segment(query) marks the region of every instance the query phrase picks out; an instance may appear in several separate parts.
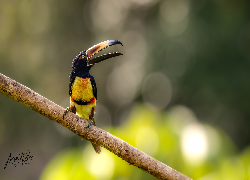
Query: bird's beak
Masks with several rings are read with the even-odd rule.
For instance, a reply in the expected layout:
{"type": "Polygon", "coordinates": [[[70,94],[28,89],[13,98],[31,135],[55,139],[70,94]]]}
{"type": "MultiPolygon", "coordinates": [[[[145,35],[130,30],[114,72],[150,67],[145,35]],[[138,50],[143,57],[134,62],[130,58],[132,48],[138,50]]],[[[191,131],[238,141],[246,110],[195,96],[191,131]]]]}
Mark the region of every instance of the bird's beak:
{"type": "Polygon", "coordinates": [[[95,45],[87,50],[86,52],[87,56],[88,65],[93,65],[97,63],[107,59],[110,58],[121,55],[123,55],[122,53],[114,52],[106,54],[93,58],[92,57],[97,53],[108,47],[116,44],[121,44],[122,46],[122,43],[118,40],[109,40],[102,42],[96,45],[95,45]]]}

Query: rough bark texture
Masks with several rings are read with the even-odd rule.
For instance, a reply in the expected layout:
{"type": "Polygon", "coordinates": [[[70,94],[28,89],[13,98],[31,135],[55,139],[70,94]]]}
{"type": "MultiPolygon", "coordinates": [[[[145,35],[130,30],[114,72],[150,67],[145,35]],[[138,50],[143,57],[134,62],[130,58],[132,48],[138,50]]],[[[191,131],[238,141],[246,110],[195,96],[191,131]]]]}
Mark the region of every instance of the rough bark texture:
{"type": "Polygon", "coordinates": [[[78,135],[90,141],[107,149],[129,163],[139,168],[160,179],[175,180],[186,180],[191,179],[161,162],[156,160],[155,159],[140,151],[135,148],[122,140],[99,128],[93,125],[90,130],[86,136],[85,135],[87,129],[83,128],[88,124],[87,120],[81,118],[74,114],[70,112],[63,118],[64,108],[58,105],[47,99],[23,85],[7,77],[0,73],[0,92],[7,96],[12,98],[30,108],[35,111],[64,126],[78,135]]]}

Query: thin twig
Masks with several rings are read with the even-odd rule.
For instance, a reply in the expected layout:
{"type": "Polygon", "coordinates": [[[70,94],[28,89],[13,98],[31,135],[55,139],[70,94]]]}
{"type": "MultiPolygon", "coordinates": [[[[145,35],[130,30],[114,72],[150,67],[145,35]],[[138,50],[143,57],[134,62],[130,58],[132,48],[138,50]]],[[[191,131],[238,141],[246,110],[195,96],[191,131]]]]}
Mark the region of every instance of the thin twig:
{"type": "Polygon", "coordinates": [[[72,113],[68,113],[63,120],[64,108],[58,105],[47,99],[23,85],[0,73],[0,92],[10,97],[37,112],[60,124],[64,126],[76,134],[90,141],[107,149],[129,163],[139,168],[160,179],[175,180],[189,180],[191,179],[161,162],[156,160],[155,159],[140,151],[135,148],[122,140],[111,134],[95,126],[92,126],[89,132],[85,136],[86,130],[84,127],[89,123],[84,119],[72,113]]]}

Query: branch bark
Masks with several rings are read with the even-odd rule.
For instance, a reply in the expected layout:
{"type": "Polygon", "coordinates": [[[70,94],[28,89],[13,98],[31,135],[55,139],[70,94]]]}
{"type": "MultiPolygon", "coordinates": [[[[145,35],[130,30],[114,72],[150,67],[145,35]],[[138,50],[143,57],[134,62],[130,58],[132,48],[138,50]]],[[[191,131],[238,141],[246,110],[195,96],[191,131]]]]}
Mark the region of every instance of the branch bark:
{"type": "Polygon", "coordinates": [[[64,126],[76,134],[90,141],[107,149],[129,163],[135,166],[160,179],[175,180],[189,180],[191,179],[161,162],[138,150],[132,146],[115,136],[95,126],[92,126],[89,132],[85,135],[87,129],[83,128],[89,123],[84,119],[70,112],[63,118],[64,108],[47,99],[23,85],[0,73],[0,92],[13,99],[21,103],[35,111],[56,122],[64,126]]]}

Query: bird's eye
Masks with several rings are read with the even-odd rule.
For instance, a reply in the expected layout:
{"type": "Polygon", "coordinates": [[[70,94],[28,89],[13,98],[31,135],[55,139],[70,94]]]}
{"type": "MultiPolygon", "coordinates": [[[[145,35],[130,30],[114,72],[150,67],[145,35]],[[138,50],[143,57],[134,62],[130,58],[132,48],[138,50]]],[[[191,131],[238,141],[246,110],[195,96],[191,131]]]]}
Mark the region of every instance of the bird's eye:
{"type": "Polygon", "coordinates": [[[82,59],[86,58],[85,57],[85,55],[82,55],[82,59]]]}

